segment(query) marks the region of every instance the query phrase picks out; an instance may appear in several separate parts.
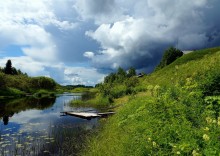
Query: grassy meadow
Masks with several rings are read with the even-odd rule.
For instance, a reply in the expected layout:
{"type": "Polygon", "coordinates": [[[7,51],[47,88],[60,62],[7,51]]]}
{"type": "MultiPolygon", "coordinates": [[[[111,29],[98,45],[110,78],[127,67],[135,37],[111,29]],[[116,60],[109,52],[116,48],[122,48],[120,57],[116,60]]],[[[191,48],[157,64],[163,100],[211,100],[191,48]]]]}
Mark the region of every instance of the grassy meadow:
{"type": "Polygon", "coordinates": [[[80,154],[90,156],[135,155],[139,156],[143,155],[191,155],[196,156],[203,155],[212,156],[220,154],[220,92],[220,47],[215,48],[200,50],[184,55],[169,65],[146,76],[139,78],[129,78],[121,82],[102,83],[99,89],[94,100],[109,99],[102,104],[121,105],[123,106],[116,108],[116,114],[107,120],[103,121],[104,125],[99,132],[88,139],[87,148],[80,154]]]}

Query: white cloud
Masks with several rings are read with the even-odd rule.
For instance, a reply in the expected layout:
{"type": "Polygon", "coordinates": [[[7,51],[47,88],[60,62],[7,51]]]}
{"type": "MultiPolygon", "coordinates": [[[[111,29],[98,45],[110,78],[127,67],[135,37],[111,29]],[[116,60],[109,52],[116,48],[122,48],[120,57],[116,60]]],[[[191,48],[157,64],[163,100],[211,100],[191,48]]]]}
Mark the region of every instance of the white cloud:
{"type": "Polygon", "coordinates": [[[93,68],[83,67],[67,67],[65,71],[65,74],[66,80],[73,82],[70,84],[76,85],[80,84],[89,85],[93,85],[93,86],[98,83],[99,83],[104,80],[105,75],[98,72],[97,69],[93,68]]]}
{"type": "MultiPolygon", "coordinates": [[[[121,0],[114,5],[120,4],[121,7],[125,6],[129,9],[123,8],[123,15],[119,16],[124,18],[116,21],[112,24],[100,24],[98,28],[94,31],[87,31],[86,35],[98,42],[101,46],[100,51],[92,52],[94,53],[93,57],[90,57],[95,67],[103,69],[114,69],[120,66],[126,68],[133,66],[138,69],[142,69],[144,68],[150,70],[158,63],[164,50],[170,46],[175,46],[183,50],[188,49],[192,49],[203,48],[208,45],[213,45],[213,43],[209,43],[209,34],[219,29],[217,25],[213,26],[213,23],[207,23],[205,16],[217,16],[211,13],[218,9],[214,4],[215,0],[211,1],[204,0],[186,1],[182,0],[176,1],[171,1],[167,0],[163,1],[159,0],[150,0],[146,1],[142,0],[133,2],[130,1],[126,4],[125,0],[121,0]]],[[[96,20],[95,16],[93,20],[96,20]]],[[[87,56],[87,53],[83,54],[87,56]]]]}
{"type": "Polygon", "coordinates": [[[150,71],[157,64],[161,57],[164,50],[170,46],[175,46],[184,50],[188,50],[220,45],[220,36],[219,7],[220,3],[218,0],[200,0],[188,1],[180,0],[176,1],[162,0],[140,0],[136,1],[132,0],[67,0],[63,1],[59,0],[9,0],[5,1],[0,1],[0,64],[4,66],[9,54],[13,60],[14,65],[18,68],[32,76],[43,75],[49,76],[63,84],[93,84],[102,79],[104,75],[98,72],[102,71],[105,73],[120,66],[127,68],[132,66],[140,70],[150,71]],[[13,45],[18,48],[25,56],[13,57],[13,48],[9,48],[13,45]],[[93,67],[88,67],[91,62],[93,67]],[[12,49],[12,53],[7,50],[12,49]],[[2,59],[4,63],[1,63],[2,59]]]}
{"type": "Polygon", "coordinates": [[[51,8],[52,4],[51,0],[46,1],[44,0],[35,0],[30,2],[29,0],[22,0],[18,1],[12,0],[7,1],[0,1],[0,28],[1,34],[0,39],[4,42],[0,44],[0,47],[6,47],[12,45],[27,46],[24,48],[22,48],[23,53],[28,56],[35,60],[38,60],[43,62],[48,61],[57,61],[57,49],[53,34],[47,31],[46,28],[51,25],[56,27],[61,30],[67,30],[75,28],[78,24],[63,20],[59,20],[55,13],[51,8]]]}
{"type": "Polygon", "coordinates": [[[30,76],[39,76],[39,75],[53,78],[57,82],[63,85],[69,85],[67,84],[77,85],[79,84],[90,85],[94,86],[95,84],[99,83],[103,80],[105,75],[98,72],[97,69],[89,67],[71,67],[61,63],[58,64],[54,63],[48,63],[42,64],[41,62],[35,61],[29,57],[27,56],[22,56],[20,57],[8,57],[1,59],[0,60],[0,67],[4,67],[8,59],[11,59],[13,68],[14,67],[16,67],[16,69],[20,69],[22,72],[26,72],[30,76]]]}
{"type": "Polygon", "coordinates": [[[92,52],[86,52],[85,51],[84,56],[88,58],[93,58],[95,54],[92,52]]]}

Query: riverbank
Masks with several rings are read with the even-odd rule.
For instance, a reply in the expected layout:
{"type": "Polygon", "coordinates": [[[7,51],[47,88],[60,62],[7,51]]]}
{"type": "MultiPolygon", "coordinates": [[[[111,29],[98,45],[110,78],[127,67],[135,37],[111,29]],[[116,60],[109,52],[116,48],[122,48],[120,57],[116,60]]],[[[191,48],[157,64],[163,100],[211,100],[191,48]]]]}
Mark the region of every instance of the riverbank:
{"type": "MultiPolygon", "coordinates": [[[[131,89],[137,91],[126,95],[126,87],[117,93],[123,93],[117,98],[113,98],[112,106],[119,103],[125,103],[122,107],[116,108],[117,112],[116,114],[104,122],[104,126],[99,133],[88,139],[87,149],[81,154],[84,155],[111,155],[198,155],[214,155],[220,153],[220,143],[218,139],[220,132],[220,103],[219,99],[220,85],[220,48],[213,48],[193,52],[185,55],[166,67],[151,74],[138,79],[139,83],[131,89]]],[[[113,95],[112,91],[124,84],[115,82],[110,85],[103,84],[110,87],[107,93],[104,97],[108,98],[113,95]]],[[[103,91],[101,89],[97,95],[100,96],[103,91]]]]}
{"type": "Polygon", "coordinates": [[[59,91],[43,90],[44,89],[33,91],[35,92],[30,93],[30,92],[28,93],[21,91],[15,88],[6,88],[8,89],[0,90],[0,99],[11,99],[15,98],[30,97],[40,98],[45,97],[53,97],[60,93],[59,91]]]}

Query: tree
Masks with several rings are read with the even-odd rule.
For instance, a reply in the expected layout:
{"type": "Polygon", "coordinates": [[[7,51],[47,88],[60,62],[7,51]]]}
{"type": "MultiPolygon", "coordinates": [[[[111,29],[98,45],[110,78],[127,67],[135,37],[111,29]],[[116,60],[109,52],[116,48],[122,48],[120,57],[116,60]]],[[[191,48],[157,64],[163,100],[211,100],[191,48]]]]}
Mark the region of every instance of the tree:
{"type": "Polygon", "coordinates": [[[126,77],[127,74],[123,68],[119,67],[117,73],[117,81],[119,82],[123,82],[126,77]]]}
{"type": "Polygon", "coordinates": [[[116,79],[116,74],[114,73],[110,73],[109,75],[104,78],[104,83],[113,83],[116,79]]]}
{"type": "Polygon", "coordinates": [[[155,70],[161,69],[166,66],[170,64],[175,61],[175,60],[183,55],[183,52],[180,50],[173,47],[168,48],[166,51],[165,51],[161,61],[158,66],[157,66],[155,70]]]}
{"type": "Polygon", "coordinates": [[[127,75],[129,78],[133,76],[136,76],[136,72],[135,68],[131,67],[130,68],[128,71],[128,74],[127,75]]]}
{"type": "Polygon", "coordinates": [[[12,74],[14,75],[18,75],[18,72],[16,68],[12,67],[12,74]]]}
{"type": "Polygon", "coordinates": [[[11,60],[8,60],[6,64],[5,70],[5,74],[11,74],[12,76],[13,73],[12,64],[11,60]]]}
{"type": "Polygon", "coordinates": [[[31,79],[31,83],[33,88],[38,89],[46,89],[51,90],[55,89],[56,85],[56,83],[53,79],[46,77],[41,76],[39,77],[35,77],[31,79]]]}

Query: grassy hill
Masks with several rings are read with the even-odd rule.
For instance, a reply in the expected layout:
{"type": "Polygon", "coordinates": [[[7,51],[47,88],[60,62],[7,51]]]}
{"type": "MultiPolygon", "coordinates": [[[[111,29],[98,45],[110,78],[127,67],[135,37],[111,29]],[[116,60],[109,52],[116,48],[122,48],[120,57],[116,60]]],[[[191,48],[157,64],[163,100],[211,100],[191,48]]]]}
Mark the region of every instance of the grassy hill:
{"type": "MultiPolygon", "coordinates": [[[[81,155],[97,156],[106,155],[135,155],[139,156],[143,155],[191,155],[195,156],[202,155],[220,155],[220,102],[219,98],[220,88],[220,47],[210,49],[200,50],[184,55],[169,65],[147,76],[138,79],[138,83],[134,86],[130,95],[122,94],[118,98],[114,97],[115,104],[126,103],[117,109],[116,115],[105,121],[104,127],[88,141],[88,148],[81,155]]],[[[125,83],[115,83],[110,85],[109,95],[113,92],[122,93],[114,91],[121,87],[125,86],[125,83]]]]}

